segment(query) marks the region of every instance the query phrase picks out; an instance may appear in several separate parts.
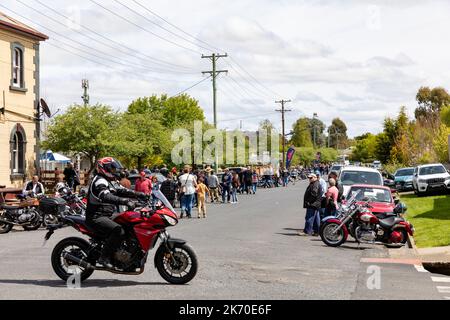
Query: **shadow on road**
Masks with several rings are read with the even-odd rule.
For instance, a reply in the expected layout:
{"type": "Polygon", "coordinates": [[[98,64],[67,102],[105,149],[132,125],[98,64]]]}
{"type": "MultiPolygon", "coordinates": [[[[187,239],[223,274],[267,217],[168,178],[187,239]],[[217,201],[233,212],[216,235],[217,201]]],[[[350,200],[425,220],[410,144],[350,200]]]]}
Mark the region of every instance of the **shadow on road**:
{"type": "MultiPolygon", "coordinates": [[[[160,282],[143,282],[127,281],[123,281],[112,279],[108,279],[106,280],[88,280],[82,283],[82,288],[97,288],[120,287],[144,286],[153,285],[169,285],[171,284],[160,282]]],[[[0,284],[28,285],[32,285],[46,287],[61,288],[65,288],[68,286],[61,280],[0,280],[0,284]]]]}

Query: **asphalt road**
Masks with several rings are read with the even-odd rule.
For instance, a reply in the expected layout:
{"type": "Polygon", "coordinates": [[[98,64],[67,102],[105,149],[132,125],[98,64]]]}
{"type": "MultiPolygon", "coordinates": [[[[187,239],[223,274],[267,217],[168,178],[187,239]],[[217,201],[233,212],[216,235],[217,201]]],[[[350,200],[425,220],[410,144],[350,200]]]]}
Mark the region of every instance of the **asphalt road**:
{"type": "Polygon", "coordinates": [[[323,245],[319,238],[299,237],[296,232],[303,227],[305,211],[300,207],[306,186],[304,182],[288,188],[260,190],[257,195],[242,195],[238,205],[210,204],[208,220],[182,220],[179,225],[168,231],[175,237],[187,240],[197,253],[200,265],[197,277],[187,286],[175,286],[166,284],[153,266],[153,255],[149,256],[148,268],[142,276],[123,276],[97,272],[78,289],[69,289],[53,272],[50,262],[51,251],[60,240],[69,236],[80,236],[75,230],[70,228],[58,231],[43,248],[44,230],[32,232],[17,231],[6,235],[0,235],[0,299],[192,299],[196,300],[221,299],[239,300],[244,299],[445,299],[428,273],[418,271],[413,265],[365,262],[360,259],[389,258],[389,252],[381,246],[359,246],[351,241],[340,248],[330,248],[323,245]],[[367,288],[368,268],[377,264],[381,273],[381,287],[371,291],[367,288]]]}

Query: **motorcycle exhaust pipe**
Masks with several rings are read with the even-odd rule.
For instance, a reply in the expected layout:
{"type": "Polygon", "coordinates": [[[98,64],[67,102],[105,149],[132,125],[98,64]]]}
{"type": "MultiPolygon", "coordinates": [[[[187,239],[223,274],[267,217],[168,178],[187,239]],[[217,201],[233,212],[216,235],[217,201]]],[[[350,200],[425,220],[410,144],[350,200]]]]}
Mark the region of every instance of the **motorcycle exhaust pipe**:
{"type": "Polygon", "coordinates": [[[91,269],[96,270],[96,267],[85,261],[68,253],[64,253],[63,256],[63,258],[72,262],[83,268],[87,269],[91,269]]]}
{"type": "Polygon", "coordinates": [[[6,220],[0,218],[0,223],[9,224],[13,225],[14,226],[26,226],[32,224],[29,222],[21,224],[20,223],[16,223],[6,220]]]}

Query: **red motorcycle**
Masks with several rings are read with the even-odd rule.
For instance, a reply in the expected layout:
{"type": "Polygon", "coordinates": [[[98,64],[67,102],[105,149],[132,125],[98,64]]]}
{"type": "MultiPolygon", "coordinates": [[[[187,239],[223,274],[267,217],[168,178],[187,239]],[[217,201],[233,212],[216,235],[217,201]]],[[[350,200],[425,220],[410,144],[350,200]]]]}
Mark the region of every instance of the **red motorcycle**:
{"type": "Polygon", "coordinates": [[[323,222],[319,233],[322,240],[327,246],[336,247],[343,245],[347,240],[350,233],[354,237],[358,243],[381,244],[392,247],[402,247],[407,241],[408,234],[413,236],[414,232],[414,228],[412,224],[400,217],[395,213],[390,214],[384,218],[380,218],[371,212],[372,207],[369,201],[364,201],[364,203],[357,203],[355,194],[338,216],[325,218],[323,222]]]}
{"type": "Polygon", "coordinates": [[[196,255],[190,246],[183,240],[171,238],[165,228],[177,225],[178,219],[176,212],[162,193],[158,190],[153,190],[153,199],[140,208],[113,216],[113,220],[122,226],[126,234],[121,244],[114,254],[112,262],[114,268],[109,269],[97,264],[106,238],[90,229],[87,225],[84,217],[78,216],[67,216],[63,218],[66,223],[48,227],[48,232],[45,238],[46,242],[51,237],[55,230],[62,228],[64,224],[69,224],[83,234],[89,237],[89,241],[74,237],[65,239],[58,243],[52,253],[51,261],[54,271],[64,282],[75,274],[80,275],[81,282],[87,279],[96,271],[105,271],[116,274],[129,275],[138,275],[143,274],[149,251],[155,247],[159,239],[160,243],[154,258],[154,264],[160,275],[168,282],[174,284],[186,284],[194,278],[198,269],[198,263],[196,255]]]}

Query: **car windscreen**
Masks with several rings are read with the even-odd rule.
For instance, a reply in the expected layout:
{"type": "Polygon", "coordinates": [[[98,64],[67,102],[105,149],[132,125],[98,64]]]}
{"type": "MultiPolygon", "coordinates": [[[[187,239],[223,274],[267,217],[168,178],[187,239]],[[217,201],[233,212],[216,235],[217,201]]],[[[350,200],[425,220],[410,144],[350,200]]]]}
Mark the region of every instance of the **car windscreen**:
{"type": "Polygon", "coordinates": [[[333,166],[331,169],[331,171],[337,171],[341,170],[342,166],[333,166]]]}
{"type": "Polygon", "coordinates": [[[383,185],[383,181],[380,174],[376,172],[356,171],[343,171],[345,172],[341,173],[340,182],[344,185],[364,184],[371,185],[383,185]]]}
{"type": "Polygon", "coordinates": [[[446,173],[446,169],[442,166],[428,166],[430,167],[425,167],[421,168],[419,174],[422,175],[426,175],[441,174],[446,173]]]}
{"type": "Polygon", "coordinates": [[[385,189],[372,188],[362,187],[352,187],[348,195],[347,194],[347,199],[349,199],[354,195],[359,192],[356,197],[357,201],[362,201],[366,199],[376,202],[387,203],[391,203],[392,200],[390,191],[385,189]]]}
{"type": "Polygon", "coordinates": [[[413,176],[414,174],[414,169],[400,169],[402,170],[398,170],[395,175],[397,177],[413,176]]]}

